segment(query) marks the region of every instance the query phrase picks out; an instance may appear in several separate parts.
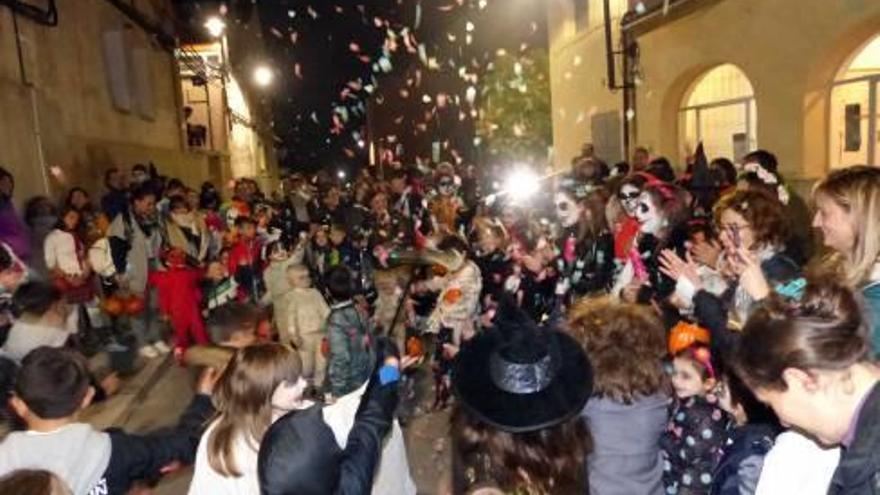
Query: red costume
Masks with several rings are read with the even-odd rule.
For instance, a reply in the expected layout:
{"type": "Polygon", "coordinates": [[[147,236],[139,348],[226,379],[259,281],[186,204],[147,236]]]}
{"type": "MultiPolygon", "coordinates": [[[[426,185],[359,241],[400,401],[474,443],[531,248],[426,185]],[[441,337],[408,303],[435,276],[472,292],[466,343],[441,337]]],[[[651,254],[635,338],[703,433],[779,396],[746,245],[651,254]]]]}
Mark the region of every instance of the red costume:
{"type": "Polygon", "coordinates": [[[259,285],[263,270],[261,260],[261,243],[256,239],[246,239],[242,238],[230,249],[228,268],[230,273],[239,284],[239,301],[245,301],[249,299],[258,300],[261,290],[259,285]]]}
{"type": "Polygon", "coordinates": [[[626,216],[622,223],[619,224],[615,230],[614,236],[615,246],[615,255],[616,259],[621,261],[624,265],[628,259],[636,238],[639,232],[639,222],[634,218],[626,216]]]}
{"type": "Polygon", "coordinates": [[[200,345],[209,343],[209,339],[205,329],[200,310],[201,294],[199,283],[204,276],[201,270],[186,266],[182,252],[178,254],[173,252],[167,256],[167,270],[152,272],[149,276],[149,284],[155,286],[158,291],[160,312],[169,317],[171,325],[175,333],[175,350],[184,350],[193,342],[200,345]]]}

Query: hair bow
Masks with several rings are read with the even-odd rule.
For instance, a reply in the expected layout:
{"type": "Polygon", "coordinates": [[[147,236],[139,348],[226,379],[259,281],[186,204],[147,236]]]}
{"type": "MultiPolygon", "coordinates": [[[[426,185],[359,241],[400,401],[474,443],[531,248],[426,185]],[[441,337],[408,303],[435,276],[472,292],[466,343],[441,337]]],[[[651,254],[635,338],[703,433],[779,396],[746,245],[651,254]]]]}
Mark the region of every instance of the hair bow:
{"type": "Polygon", "coordinates": [[[802,299],[806,285],[806,280],[802,277],[791,280],[785,284],[777,284],[775,287],[775,291],[782,296],[787,297],[796,301],[800,301],[802,299]]]}

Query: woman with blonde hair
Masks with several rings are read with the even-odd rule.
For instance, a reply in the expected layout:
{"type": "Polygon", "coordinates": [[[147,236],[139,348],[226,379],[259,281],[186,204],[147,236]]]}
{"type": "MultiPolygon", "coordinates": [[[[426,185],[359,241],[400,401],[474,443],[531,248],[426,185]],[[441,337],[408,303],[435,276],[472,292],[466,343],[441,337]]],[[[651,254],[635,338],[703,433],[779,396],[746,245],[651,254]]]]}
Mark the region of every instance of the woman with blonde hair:
{"type": "Polygon", "coordinates": [[[569,332],[583,347],[595,370],[595,381],[592,396],[581,414],[592,436],[594,448],[587,458],[586,465],[590,482],[589,493],[596,495],[635,493],[650,495],[662,495],[664,491],[660,438],[666,426],[669,385],[662,363],[666,354],[665,329],[649,307],[632,304],[622,304],[607,298],[581,300],[569,312],[568,324],[569,332]]]}
{"type": "Polygon", "coordinates": [[[301,377],[301,363],[297,353],[280,344],[269,343],[246,347],[237,351],[220,378],[213,398],[217,412],[216,417],[207,428],[199,444],[190,494],[260,494],[257,472],[259,445],[270,426],[287,412],[309,406],[301,399],[307,382],[301,377]]]}
{"type": "Polygon", "coordinates": [[[821,230],[825,246],[835,251],[839,258],[847,284],[852,288],[861,292],[867,304],[873,329],[871,341],[874,353],[880,351],[880,268],[880,168],[870,166],[859,165],[833,171],[814,188],[813,197],[816,207],[813,226],[821,230]]]}

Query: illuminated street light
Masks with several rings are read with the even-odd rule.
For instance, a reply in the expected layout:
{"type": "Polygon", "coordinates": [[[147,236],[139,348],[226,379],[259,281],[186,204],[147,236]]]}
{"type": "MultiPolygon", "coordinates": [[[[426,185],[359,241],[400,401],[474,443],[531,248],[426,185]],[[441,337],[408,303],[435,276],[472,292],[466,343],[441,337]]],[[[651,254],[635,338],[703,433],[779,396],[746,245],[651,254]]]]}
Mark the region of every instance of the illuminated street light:
{"type": "Polygon", "coordinates": [[[253,77],[255,82],[258,86],[265,87],[271,85],[274,79],[274,73],[272,69],[266,66],[258,66],[254,71],[253,77]]]}
{"type": "Polygon", "coordinates": [[[208,31],[211,36],[217,38],[222,36],[225,30],[226,26],[224,21],[218,17],[211,17],[205,22],[204,26],[208,31]]]}
{"type": "Polygon", "coordinates": [[[337,175],[338,175],[339,179],[343,180],[346,178],[346,174],[344,171],[340,170],[337,175]]]}

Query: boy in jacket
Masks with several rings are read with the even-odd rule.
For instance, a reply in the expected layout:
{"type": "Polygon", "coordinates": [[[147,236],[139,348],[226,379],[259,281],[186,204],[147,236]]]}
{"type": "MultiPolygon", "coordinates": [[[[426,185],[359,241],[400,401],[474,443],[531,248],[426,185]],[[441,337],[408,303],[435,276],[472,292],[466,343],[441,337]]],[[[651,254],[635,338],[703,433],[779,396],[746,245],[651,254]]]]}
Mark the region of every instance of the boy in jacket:
{"type": "Polygon", "coordinates": [[[353,300],[354,292],[354,284],[351,273],[345,266],[339,266],[329,273],[327,280],[327,286],[333,301],[327,324],[327,337],[329,345],[327,379],[327,402],[331,403],[337,398],[356,390],[369,377],[374,361],[374,355],[371,326],[368,320],[361,315],[353,300]]]}
{"type": "Polygon", "coordinates": [[[159,474],[163,468],[175,461],[189,463],[193,461],[203,426],[213,413],[210,396],[217,377],[214,371],[204,373],[199,382],[198,393],[174,432],[164,435],[130,435],[119,430],[97,431],[87,424],[76,421],[77,414],[90,404],[94,394],[84,360],[71,352],[60,349],[44,347],[35,350],[26,357],[18,374],[11,406],[27,425],[27,431],[10,433],[0,445],[0,477],[20,469],[43,469],[58,474],[76,495],[125,494],[134,481],[159,474]]]}

